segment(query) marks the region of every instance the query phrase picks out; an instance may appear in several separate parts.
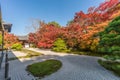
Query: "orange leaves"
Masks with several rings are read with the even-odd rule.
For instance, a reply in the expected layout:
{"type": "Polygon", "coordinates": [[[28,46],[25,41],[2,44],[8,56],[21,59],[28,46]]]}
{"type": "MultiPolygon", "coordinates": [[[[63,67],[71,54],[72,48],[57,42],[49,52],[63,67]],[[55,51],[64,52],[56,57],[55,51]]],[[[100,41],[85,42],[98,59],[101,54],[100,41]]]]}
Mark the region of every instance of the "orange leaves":
{"type": "Polygon", "coordinates": [[[18,38],[13,34],[8,33],[6,32],[4,37],[5,43],[4,41],[6,49],[7,47],[11,47],[13,44],[18,43],[19,43],[18,38]]]}
{"type": "Polygon", "coordinates": [[[110,19],[114,19],[116,17],[120,15],[120,11],[117,11],[117,12],[113,14],[110,18],[110,19]]]}
{"type": "Polygon", "coordinates": [[[114,13],[111,9],[117,5],[118,5],[119,1],[120,0],[107,0],[109,1],[105,1],[105,2],[100,4],[97,8],[93,7],[91,7],[88,9],[88,13],[86,13],[86,14],[82,11],[76,13],[74,18],[74,22],[79,24],[81,26],[89,26],[93,25],[106,21],[110,19],[110,18],[114,13]]]}
{"type": "Polygon", "coordinates": [[[119,12],[120,6],[118,3],[120,1],[116,0],[108,0],[106,1],[96,8],[95,7],[91,7],[89,8],[87,13],[85,13],[82,11],[75,13],[74,19],[73,19],[72,23],[71,23],[65,27],[59,28],[61,27],[56,27],[57,24],[55,23],[51,25],[51,23],[49,24],[44,23],[40,23],[40,27],[38,31],[34,33],[29,34],[29,38],[30,42],[34,43],[37,47],[50,48],[53,46],[53,42],[58,38],[62,38],[67,44],[68,47],[70,48],[85,49],[89,50],[93,50],[95,51],[99,42],[99,38],[98,33],[104,30],[105,28],[111,20],[112,19],[116,16],[120,15],[120,10],[119,12]]]}
{"type": "Polygon", "coordinates": [[[41,26],[38,31],[34,33],[30,33],[29,36],[29,40],[30,42],[35,44],[37,47],[42,48],[51,48],[53,46],[53,42],[54,42],[61,32],[60,30],[62,30],[60,28],[55,26],[56,25],[45,24],[47,23],[44,23],[40,24],[41,26]]]}
{"type": "Polygon", "coordinates": [[[103,4],[102,2],[98,8],[100,11],[105,11],[105,10],[110,8],[114,6],[119,3],[119,0],[106,0],[103,4]]]}
{"type": "Polygon", "coordinates": [[[87,9],[89,10],[86,12],[90,13],[93,13],[95,9],[95,7],[91,7],[87,9]]]}
{"type": "Polygon", "coordinates": [[[78,45],[81,40],[82,33],[83,35],[84,33],[84,29],[85,31],[86,27],[82,27],[79,25],[75,23],[72,23],[72,24],[68,26],[63,29],[64,35],[63,33],[63,38],[66,42],[69,47],[74,47],[78,45]]]}

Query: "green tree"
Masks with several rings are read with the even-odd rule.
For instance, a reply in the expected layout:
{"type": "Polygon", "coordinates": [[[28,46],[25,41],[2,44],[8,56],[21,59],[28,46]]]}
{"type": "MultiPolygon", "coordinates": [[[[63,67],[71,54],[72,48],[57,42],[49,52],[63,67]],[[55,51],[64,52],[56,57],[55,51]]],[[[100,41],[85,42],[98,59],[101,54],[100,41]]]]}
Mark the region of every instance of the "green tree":
{"type": "Polygon", "coordinates": [[[67,26],[71,25],[71,24],[75,21],[71,20],[67,22],[67,26]]]}
{"type": "Polygon", "coordinates": [[[49,22],[48,25],[52,25],[56,27],[61,27],[57,22],[53,21],[51,22],[49,22]]]}
{"type": "Polygon", "coordinates": [[[99,47],[100,45],[99,51],[105,53],[120,53],[120,16],[116,17],[113,21],[109,23],[108,27],[106,27],[106,29],[102,32],[100,34],[100,38],[99,47]]]}
{"type": "Polygon", "coordinates": [[[58,52],[69,52],[71,51],[67,49],[67,45],[66,45],[65,41],[60,38],[59,38],[54,42],[52,50],[58,52]]]}

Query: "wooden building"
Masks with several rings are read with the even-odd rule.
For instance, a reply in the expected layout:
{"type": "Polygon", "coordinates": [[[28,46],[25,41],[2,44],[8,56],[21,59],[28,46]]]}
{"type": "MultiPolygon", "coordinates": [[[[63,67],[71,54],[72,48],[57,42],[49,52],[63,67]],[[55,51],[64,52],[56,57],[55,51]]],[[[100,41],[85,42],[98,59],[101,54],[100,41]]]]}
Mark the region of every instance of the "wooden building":
{"type": "Polygon", "coordinates": [[[28,41],[28,36],[17,36],[20,42],[22,42],[23,47],[28,48],[29,48],[30,45],[28,41]]]}

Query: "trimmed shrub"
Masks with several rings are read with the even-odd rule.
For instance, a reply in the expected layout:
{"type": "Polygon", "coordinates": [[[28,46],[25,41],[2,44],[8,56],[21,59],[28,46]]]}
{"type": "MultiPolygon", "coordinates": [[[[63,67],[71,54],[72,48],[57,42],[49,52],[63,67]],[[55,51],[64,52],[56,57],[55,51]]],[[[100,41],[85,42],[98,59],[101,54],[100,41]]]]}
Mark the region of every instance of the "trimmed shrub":
{"type": "Polygon", "coordinates": [[[65,41],[60,38],[59,38],[54,42],[52,50],[58,52],[70,52],[69,48],[68,50],[67,47],[67,46],[65,42],[65,41]]]}
{"type": "Polygon", "coordinates": [[[99,64],[106,68],[107,69],[112,71],[119,76],[120,76],[120,62],[116,62],[106,61],[98,60],[99,64]]]}
{"type": "Polygon", "coordinates": [[[15,50],[21,50],[22,48],[22,44],[18,43],[14,43],[16,44],[13,44],[11,48],[15,50]]]}

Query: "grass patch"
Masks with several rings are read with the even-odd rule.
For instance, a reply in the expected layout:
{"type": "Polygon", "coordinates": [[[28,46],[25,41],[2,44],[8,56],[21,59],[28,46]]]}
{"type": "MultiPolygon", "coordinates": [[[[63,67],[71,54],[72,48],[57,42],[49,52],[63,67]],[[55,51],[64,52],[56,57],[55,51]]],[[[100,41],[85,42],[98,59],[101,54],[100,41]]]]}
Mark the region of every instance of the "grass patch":
{"type": "Polygon", "coordinates": [[[98,60],[99,64],[106,68],[107,69],[112,71],[119,76],[120,76],[120,62],[116,62],[106,61],[98,60]]]}
{"type": "Polygon", "coordinates": [[[61,68],[62,64],[59,60],[55,60],[51,59],[52,60],[48,60],[41,62],[35,63],[27,66],[27,71],[28,71],[33,75],[36,77],[42,78],[43,77],[47,75],[49,75],[55,72],[59,69],[61,68]]]}
{"type": "Polygon", "coordinates": [[[20,51],[28,55],[24,56],[22,56],[16,57],[8,58],[9,62],[11,60],[14,60],[24,58],[28,58],[38,56],[43,55],[41,53],[30,50],[24,49],[23,49],[20,51]]]}
{"type": "Polygon", "coordinates": [[[34,51],[26,49],[22,49],[21,52],[26,53],[27,53],[27,56],[30,57],[37,56],[41,55],[41,53],[34,51]]]}

